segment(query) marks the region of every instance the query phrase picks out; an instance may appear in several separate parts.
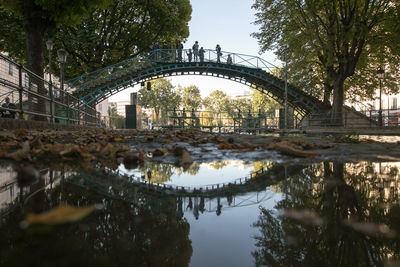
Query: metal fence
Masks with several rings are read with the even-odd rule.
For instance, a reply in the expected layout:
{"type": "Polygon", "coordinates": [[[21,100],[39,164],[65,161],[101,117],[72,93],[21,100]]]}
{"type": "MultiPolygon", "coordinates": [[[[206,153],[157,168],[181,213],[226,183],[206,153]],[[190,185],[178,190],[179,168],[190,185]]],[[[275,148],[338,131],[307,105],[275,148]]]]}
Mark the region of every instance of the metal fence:
{"type": "Polygon", "coordinates": [[[331,113],[311,114],[305,117],[301,124],[304,127],[339,127],[337,126],[348,128],[385,127],[396,127],[400,126],[400,109],[386,110],[382,110],[381,112],[378,110],[369,110],[360,112],[355,110],[349,109],[344,109],[342,113],[342,119],[336,120],[333,119],[333,114],[331,113]]]}
{"type": "Polygon", "coordinates": [[[193,110],[189,111],[184,110],[177,110],[161,112],[161,117],[155,120],[153,124],[154,129],[162,128],[171,129],[186,128],[190,129],[191,128],[209,131],[212,132],[251,132],[256,131],[261,132],[279,128],[279,118],[275,116],[275,112],[224,112],[202,111],[197,111],[193,110]]]}
{"type": "Polygon", "coordinates": [[[61,89],[55,84],[49,82],[30,71],[20,64],[16,63],[6,56],[0,54],[0,97],[1,113],[2,117],[27,120],[46,121],[50,123],[85,125],[99,125],[100,117],[95,108],[83,103],[77,98],[61,89]],[[7,97],[10,101],[9,104],[5,102],[7,97]]]}

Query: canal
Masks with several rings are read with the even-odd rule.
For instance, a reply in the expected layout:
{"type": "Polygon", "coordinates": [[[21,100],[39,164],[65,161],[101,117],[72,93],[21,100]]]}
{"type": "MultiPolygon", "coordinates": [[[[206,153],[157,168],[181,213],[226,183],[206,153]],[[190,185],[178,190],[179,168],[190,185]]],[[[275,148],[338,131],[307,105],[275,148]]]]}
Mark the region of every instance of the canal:
{"type": "Polygon", "coordinates": [[[39,175],[31,179],[23,180],[17,166],[6,161],[2,162],[0,170],[0,199],[1,203],[0,246],[0,266],[230,266],[392,266],[398,266],[400,249],[399,162],[393,161],[338,160],[298,161],[290,159],[256,160],[242,154],[237,157],[220,160],[207,159],[185,167],[152,158],[133,168],[121,164],[116,168],[102,168],[95,171],[71,168],[66,166],[36,167],[39,175]],[[39,213],[56,208],[61,204],[80,208],[101,203],[101,207],[80,220],[58,224],[34,224],[22,229],[21,224],[30,212],[39,213]]]}

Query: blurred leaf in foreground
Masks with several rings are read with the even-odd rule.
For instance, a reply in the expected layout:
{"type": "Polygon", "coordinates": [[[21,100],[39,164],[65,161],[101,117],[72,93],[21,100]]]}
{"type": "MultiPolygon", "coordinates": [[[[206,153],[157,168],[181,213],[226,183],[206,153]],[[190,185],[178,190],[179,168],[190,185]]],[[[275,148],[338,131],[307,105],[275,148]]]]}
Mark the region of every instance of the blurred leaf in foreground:
{"type": "Polygon", "coordinates": [[[40,214],[36,214],[30,213],[27,215],[25,220],[20,223],[21,228],[26,228],[32,224],[46,224],[50,225],[61,224],[71,222],[75,222],[80,220],[87,216],[95,210],[103,208],[101,204],[96,204],[91,206],[83,207],[77,207],[66,205],[61,205],[58,207],[40,214]]]}

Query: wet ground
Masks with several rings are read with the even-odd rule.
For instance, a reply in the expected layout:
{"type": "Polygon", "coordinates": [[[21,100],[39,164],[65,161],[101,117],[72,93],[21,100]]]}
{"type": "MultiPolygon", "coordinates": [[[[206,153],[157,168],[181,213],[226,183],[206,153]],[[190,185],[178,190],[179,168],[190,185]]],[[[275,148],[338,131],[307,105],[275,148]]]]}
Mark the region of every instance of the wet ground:
{"type": "Polygon", "coordinates": [[[0,174],[0,266],[7,266],[210,266],[374,266],[400,266],[400,238],[399,173],[400,159],[400,146],[396,137],[352,136],[294,136],[212,135],[194,132],[81,132],[38,132],[14,131],[0,134],[1,155],[0,174]],[[81,213],[66,214],[56,210],[59,221],[48,215],[39,223],[29,220],[28,213],[40,214],[66,204],[80,208],[98,204],[103,206],[76,220],[71,220],[81,213]],[[31,223],[28,227],[21,228],[22,221],[31,223]]]}

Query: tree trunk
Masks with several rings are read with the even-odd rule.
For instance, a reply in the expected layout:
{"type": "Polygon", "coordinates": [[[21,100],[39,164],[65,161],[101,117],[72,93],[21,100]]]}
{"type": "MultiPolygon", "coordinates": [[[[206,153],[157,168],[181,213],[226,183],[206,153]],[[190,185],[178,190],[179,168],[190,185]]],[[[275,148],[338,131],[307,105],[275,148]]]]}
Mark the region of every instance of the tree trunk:
{"type": "Polygon", "coordinates": [[[331,121],[332,125],[338,126],[342,126],[343,124],[342,115],[344,100],[344,90],[343,86],[344,84],[344,80],[342,77],[338,76],[334,81],[333,92],[333,103],[332,108],[331,121]]]}
{"type": "MultiPolygon", "coordinates": [[[[30,90],[36,91],[35,87],[37,86],[37,93],[41,95],[45,95],[45,89],[43,80],[39,78],[43,78],[43,39],[46,31],[49,26],[48,22],[41,18],[41,8],[35,4],[35,0],[23,0],[23,16],[24,28],[26,35],[26,48],[27,68],[38,76],[37,78],[31,74],[29,78],[30,90]]],[[[28,99],[30,110],[37,113],[46,114],[46,104],[44,99],[29,94],[28,99]]],[[[35,120],[46,120],[46,117],[42,116],[35,116],[35,120]]]]}
{"type": "Polygon", "coordinates": [[[323,103],[330,106],[331,104],[330,100],[333,88],[333,87],[326,83],[324,83],[324,90],[323,99],[323,103]]]}

